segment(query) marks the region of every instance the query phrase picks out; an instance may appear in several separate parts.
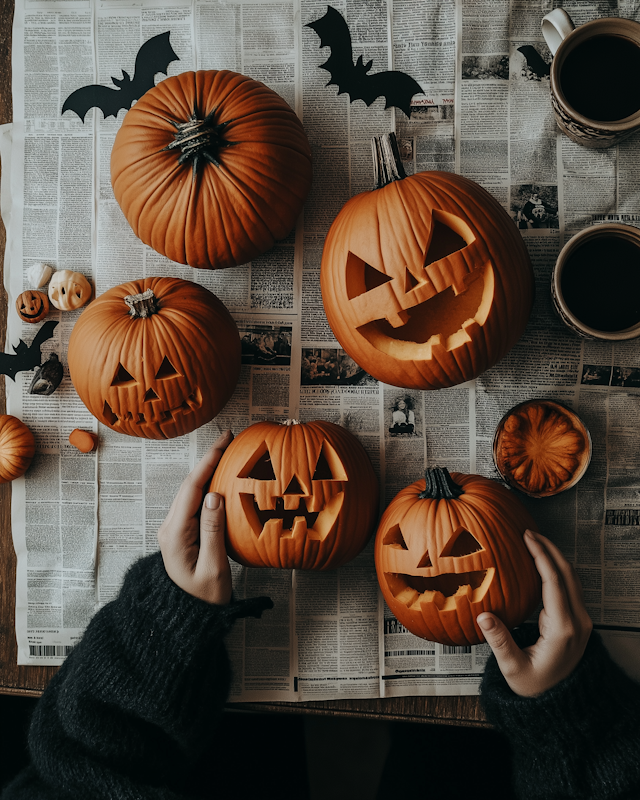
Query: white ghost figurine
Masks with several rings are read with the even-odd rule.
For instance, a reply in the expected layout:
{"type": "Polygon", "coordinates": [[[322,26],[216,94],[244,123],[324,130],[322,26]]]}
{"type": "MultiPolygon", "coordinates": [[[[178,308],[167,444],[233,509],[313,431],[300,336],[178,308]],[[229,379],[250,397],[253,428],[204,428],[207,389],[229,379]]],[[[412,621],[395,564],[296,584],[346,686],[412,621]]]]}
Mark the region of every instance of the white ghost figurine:
{"type": "Polygon", "coordinates": [[[48,282],[52,275],[53,269],[50,265],[42,262],[35,262],[26,272],[27,277],[32,287],[37,289],[41,288],[48,282]]]}

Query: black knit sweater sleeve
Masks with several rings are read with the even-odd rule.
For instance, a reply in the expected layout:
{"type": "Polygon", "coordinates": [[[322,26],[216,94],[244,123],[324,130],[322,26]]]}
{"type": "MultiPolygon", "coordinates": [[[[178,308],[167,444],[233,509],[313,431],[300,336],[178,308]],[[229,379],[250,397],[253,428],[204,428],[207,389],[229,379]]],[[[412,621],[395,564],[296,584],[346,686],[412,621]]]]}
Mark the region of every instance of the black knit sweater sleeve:
{"type": "MultiPolygon", "coordinates": [[[[569,677],[537,698],[524,698],[513,693],[504,679],[493,656],[488,661],[481,689],[481,696],[488,720],[510,740],[513,757],[513,772],[518,796],[530,800],[638,800],[640,796],[640,685],[629,678],[612,660],[598,635],[593,632],[581,662],[569,677]]],[[[524,635],[529,641],[520,641],[520,645],[531,644],[537,637],[537,632],[524,635]]]]}
{"type": "Polygon", "coordinates": [[[167,576],[160,553],[138,560],[128,572],[119,596],[96,613],[79,642],[48,686],[36,708],[30,729],[29,740],[32,765],[2,792],[2,800],[38,798],[176,798],[188,795],[190,770],[210,744],[212,732],[227,696],[231,674],[222,638],[238,617],[257,616],[273,605],[268,597],[231,603],[226,606],[211,605],[184,592],[167,576]]]}

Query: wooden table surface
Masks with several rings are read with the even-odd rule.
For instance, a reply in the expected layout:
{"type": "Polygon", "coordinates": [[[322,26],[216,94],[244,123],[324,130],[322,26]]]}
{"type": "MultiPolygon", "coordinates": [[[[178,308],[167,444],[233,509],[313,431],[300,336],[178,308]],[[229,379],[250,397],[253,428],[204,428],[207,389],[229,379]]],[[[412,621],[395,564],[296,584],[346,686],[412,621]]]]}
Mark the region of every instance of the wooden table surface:
{"type": "MultiPolygon", "coordinates": [[[[256,703],[230,704],[230,707],[255,711],[335,715],[339,716],[424,722],[487,727],[486,721],[477,697],[405,697],[373,700],[346,700],[299,703],[256,703]]],[[[14,623],[16,559],[11,538],[10,512],[11,494],[10,484],[2,484],[0,488],[0,693],[30,696],[40,695],[58,668],[39,666],[18,666],[14,623]]],[[[11,90],[11,30],[14,4],[13,0],[0,0],[0,124],[12,121],[11,90]]],[[[3,283],[0,289],[0,339],[3,343],[6,335],[7,297],[3,283]]],[[[0,259],[3,260],[6,238],[4,226],[0,222],[0,259]]],[[[5,376],[0,381],[0,409],[5,410],[5,376]]]]}

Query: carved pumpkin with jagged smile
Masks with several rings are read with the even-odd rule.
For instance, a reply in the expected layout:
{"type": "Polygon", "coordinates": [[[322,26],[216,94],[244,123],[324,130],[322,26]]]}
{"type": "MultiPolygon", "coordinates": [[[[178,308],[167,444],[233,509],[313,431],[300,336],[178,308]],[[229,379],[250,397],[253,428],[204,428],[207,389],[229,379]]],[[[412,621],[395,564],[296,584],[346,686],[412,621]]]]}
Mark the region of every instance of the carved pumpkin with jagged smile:
{"type": "Polygon", "coordinates": [[[522,622],[533,612],[541,598],[541,580],[522,537],[526,528],[536,530],[535,522],[520,501],[502,485],[481,476],[453,473],[438,468],[426,471],[426,479],[415,482],[398,493],[382,516],[376,536],[375,559],[379,583],[388,606],[401,624],[417,636],[448,645],[468,645],[484,641],[484,637],[475,620],[482,611],[494,612],[510,629],[522,622]]]}
{"type": "Polygon", "coordinates": [[[378,151],[380,181],[376,189],[353,196],[337,215],[325,239],[321,267],[321,289],[327,319],[337,340],[352,359],[376,379],[395,386],[428,390],[449,387],[473,379],[498,362],[519,339],[528,321],[534,294],[533,269],[520,233],[498,201],[476,182],[449,172],[421,172],[407,176],[398,157],[396,163],[384,147],[378,151]]]}
{"type": "Polygon", "coordinates": [[[240,433],[227,448],[214,475],[211,488],[225,498],[228,553],[234,560],[247,566],[325,570],[340,566],[355,557],[365,546],[374,529],[378,508],[378,482],[366,452],[356,437],[344,428],[327,421],[300,422],[289,420],[283,424],[267,421],[255,423],[240,433]]]}
{"type": "Polygon", "coordinates": [[[213,419],[228,401],[236,386],[240,369],[240,339],[237,327],[227,309],[213,293],[196,283],[175,278],[149,278],[114,287],[103,294],[82,313],[71,334],[68,352],[70,376],[78,394],[89,410],[100,422],[121,433],[152,439],[174,438],[190,432],[213,419]]]}

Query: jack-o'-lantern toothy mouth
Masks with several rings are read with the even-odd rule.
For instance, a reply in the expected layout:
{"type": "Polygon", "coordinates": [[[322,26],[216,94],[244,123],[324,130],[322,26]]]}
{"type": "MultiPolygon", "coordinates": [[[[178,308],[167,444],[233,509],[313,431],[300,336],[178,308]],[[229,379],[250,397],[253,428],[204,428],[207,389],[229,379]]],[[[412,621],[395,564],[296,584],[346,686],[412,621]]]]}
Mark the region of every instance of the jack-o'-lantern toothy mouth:
{"type": "MultiPolygon", "coordinates": [[[[150,422],[157,423],[162,427],[176,421],[180,416],[192,413],[202,406],[203,398],[201,390],[197,387],[192,393],[176,407],[166,410],[162,410],[149,406],[149,410],[134,413],[130,411],[119,417],[112,409],[108,402],[104,402],[103,412],[106,419],[111,426],[116,426],[123,423],[142,425],[150,422]]],[[[154,398],[145,398],[150,402],[160,399],[154,394],[154,398]]]]}
{"type": "Polygon", "coordinates": [[[403,603],[408,607],[419,611],[422,603],[433,603],[441,611],[456,609],[456,598],[466,597],[471,604],[481,601],[487,592],[494,578],[495,568],[486,569],[463,573],[445,573],[429,577],[394,573],[385,573],[389,588],[396,599],[403,603]]]}
{"type": "Polygon", "coordinates": [[[318,505],[318,500],[322,500],[322,494],[316,497],[301,497],[297,509],[286,509],[284,497],[272,497],[272,508],[260,509],[254,495],[242,493],[240,497],[247,521],[257,538],[266,533],[275,534],[279,538],[294,538],[302,536],[312,539],[325,540],[336,522],[344,501],[344,492],[339,492],[328,499],[323,508],[316,510],[308,510],[307,506],[318,505]]]}

